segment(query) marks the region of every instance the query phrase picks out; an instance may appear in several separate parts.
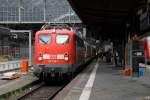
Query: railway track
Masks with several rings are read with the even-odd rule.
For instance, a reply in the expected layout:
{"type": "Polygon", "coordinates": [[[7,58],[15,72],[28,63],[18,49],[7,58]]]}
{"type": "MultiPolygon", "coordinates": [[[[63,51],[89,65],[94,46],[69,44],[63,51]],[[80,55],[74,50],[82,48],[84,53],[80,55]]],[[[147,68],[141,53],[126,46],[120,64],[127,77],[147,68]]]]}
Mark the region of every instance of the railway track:
{"type": "Polygon", "coordinates": [[[21,96],[16,99],[18,100],[51,100],[58,92],[62,90],[65,85],[47,85],[43,83],[40,84],[35,86],[28,92],[21,96]]]}
{"type": "MultiPolygon", "coordinates": [[[[51,81],[49,85],[45,84],[44,82],[42,83],[37,84],[32,86],[30,90],[30,91],[27,92],[23,95],[17,98],[17,100],[50,100],[54,98],[58,93],[60,91],[68,84],[71,80],[70,81],[66,79],[62,80],[64,81],[60,80],[62,81],[58,81],[54,82],[56,81],[51,81]]],[[[79,72],[80,72],[84,69],[83,68],[79,68],[81,69],[78,69],[78,72],[77,70],[74,77],[76,77],[77,74],[78,76],[79,72]]],[[[86,66],[90,63],[89,62],[84,65],[86,66]]]]}

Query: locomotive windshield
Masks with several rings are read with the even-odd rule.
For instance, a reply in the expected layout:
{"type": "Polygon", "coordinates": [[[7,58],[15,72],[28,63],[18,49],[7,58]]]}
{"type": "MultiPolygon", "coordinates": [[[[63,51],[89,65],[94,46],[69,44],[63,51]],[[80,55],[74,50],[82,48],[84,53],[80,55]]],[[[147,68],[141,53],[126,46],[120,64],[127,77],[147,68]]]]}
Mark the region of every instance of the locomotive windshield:
{"type": "Polygon", "coordinates": [[[59,44],[65,44],[69,43],[69,36],[67,35],[57,35],[56,39],[56,43],[59,44]]]}
{"type": "Polygon", "coordinates": [[[40,35],[39,38],[39,43],[42,44],[50,44],[51,40],[51,36],[49,35],[40,35]]]}

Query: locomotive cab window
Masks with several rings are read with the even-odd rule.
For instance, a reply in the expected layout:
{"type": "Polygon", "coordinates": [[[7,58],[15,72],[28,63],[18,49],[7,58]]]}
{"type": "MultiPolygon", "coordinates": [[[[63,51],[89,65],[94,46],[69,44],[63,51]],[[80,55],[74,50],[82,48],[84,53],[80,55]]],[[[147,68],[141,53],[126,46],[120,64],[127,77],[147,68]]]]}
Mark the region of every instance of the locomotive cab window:
{"type": "Polygon", "coordinates": [[[39,43],[42,44],[50,44],[51,42],[51,36],[49,35],[39,35],[39,43]]]}
{"type": "Polygon", "coordinates": [[[56,43],[59,44],[68,44],[69,42],[69,36],[67,35],[57,35],[56,39],[56,43]]]}

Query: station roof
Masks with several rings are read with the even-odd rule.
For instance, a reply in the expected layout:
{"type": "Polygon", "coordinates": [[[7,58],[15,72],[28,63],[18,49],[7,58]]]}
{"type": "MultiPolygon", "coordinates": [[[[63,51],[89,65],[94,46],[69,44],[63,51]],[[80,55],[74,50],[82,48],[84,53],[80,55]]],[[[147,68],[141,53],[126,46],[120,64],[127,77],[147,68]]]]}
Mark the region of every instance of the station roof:
{"type": "Polygon", "coordinates": [[[139,0],[68,0],[73,8],[79,16],[84,23],[92,28],[96,30],[102,35],[106,35],[112,37],[112,36],[115,37],[119,35],[118,33],[121,33],[122,30],[128,19],[129,20],[132,16],[133,11],[137,8],[137,7],[139,3],[139,0]]]}

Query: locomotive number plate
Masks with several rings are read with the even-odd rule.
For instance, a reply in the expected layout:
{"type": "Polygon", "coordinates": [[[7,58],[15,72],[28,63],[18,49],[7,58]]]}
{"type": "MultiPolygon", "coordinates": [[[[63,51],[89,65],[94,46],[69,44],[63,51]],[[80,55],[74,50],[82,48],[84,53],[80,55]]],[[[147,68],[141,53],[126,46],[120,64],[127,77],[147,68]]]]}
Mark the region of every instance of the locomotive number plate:
{"type": "Polygon", "coordinates": [[[57,55],[50,55],[50,59],[57,59],[57,55]]]}
{"type": "Polygon", "coordinates": [[[43,54],[43,59],[50,59],[50,55],[48,54],[43,54]]]}
{"type": "Polygon", "coordinates": [[[58,54],[57,57],[57,59],[64,59],[64,54],[58,54]]]}

